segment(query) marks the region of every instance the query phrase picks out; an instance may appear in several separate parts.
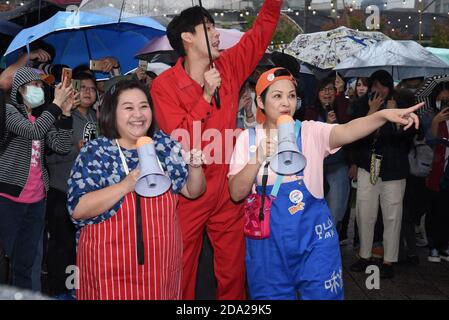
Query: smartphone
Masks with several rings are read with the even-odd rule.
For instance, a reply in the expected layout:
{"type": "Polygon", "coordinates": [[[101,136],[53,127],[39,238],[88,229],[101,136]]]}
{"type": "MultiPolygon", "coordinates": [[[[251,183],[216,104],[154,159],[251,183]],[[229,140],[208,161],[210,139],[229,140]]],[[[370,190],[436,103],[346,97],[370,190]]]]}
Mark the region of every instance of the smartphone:
{"type": "MultiPolygon", "coordinates": [[[[80,92],[81,86],[81,80],[73,79],[72,79],[72,86],[75,91],[79,93],[80,92]]],[[[80,95],[78,94],[76,98],[75,99],[74,104],[74,108],[76,108],[80,103],[80,95]]]]}
{"type": "Polygon", "coordinates": [[[104,68],[103,61],[97,60],[90,60],[90,69],[93,71],[102,71],[104,68]]]}
{"type": "Polygon", "coordinates": [[[326,107],[325,108],[326,112],[328,112],[328,113],[332,111],[334,111],[332,106],[328,104],[324,106],[326,107]]]}
{"type": "Polygon", "coordinates": [[[68,85],[65,86],[68,87],[71,85],[72,81],[72,69],[68,68],[63,68],[62,73],[61,79],[61,83],[65,83],[64,82],[68,85]]]}
{"type": "Polygon", "coordinates": [[[139,62],[138,66],[141,70],[146,71],[147,71],[148,65],[148,61],[144,60],[139,60],[139,62]]]}
{"type": "Polygon", "coordinates": [[[441,110],[448,108],[449,108],[449,99],[445,99],[441,100],[441,110]]]}
{"type": "Polygon", "coordinates": [[[78,80],[72,79],[72,86],[75,91],[79,92],[81,87],[81,80],[78,80]]]}
{"type": "Polygon", "coordinates": [[[377,96],[378,98],[378,93],[376,92],[369,92],[368,95],[369,100],[372,100],[376,98],[377,96]]]}

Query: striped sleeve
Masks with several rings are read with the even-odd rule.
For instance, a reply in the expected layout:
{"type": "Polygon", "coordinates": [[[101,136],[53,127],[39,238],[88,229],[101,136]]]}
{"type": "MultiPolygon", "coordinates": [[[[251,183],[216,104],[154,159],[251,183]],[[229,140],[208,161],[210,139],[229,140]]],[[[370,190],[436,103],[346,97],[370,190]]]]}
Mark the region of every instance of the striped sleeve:
{"type": "Polygon", "coordinates": [[[34,123],[30,121],[23,115],[19,112],[17,108],[7,103],[6,108],[6,121],[5,125],[7,130],[19,136],[24,137],[31,140],[40,140],[45,138],[47,133],[61,112],[59,108],[53,104],[49,105],[42,115],[38,117],[34,123]]]}
{"type": "Polygon", "coordinates": [[[59,121],[58,123],[63,125],[59,128],[53,125],[48,132],[46,136],[46,144],[54,151],[60,154],[68,154],[72,149],[72,137],[73,133],[72,126],[72,117],[59,121]]]}

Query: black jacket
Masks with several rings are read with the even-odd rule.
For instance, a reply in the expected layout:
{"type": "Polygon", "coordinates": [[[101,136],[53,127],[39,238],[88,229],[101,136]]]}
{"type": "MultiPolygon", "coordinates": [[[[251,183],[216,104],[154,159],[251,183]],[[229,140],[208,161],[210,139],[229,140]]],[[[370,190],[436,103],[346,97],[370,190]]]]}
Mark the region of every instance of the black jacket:
{"type": "MultiPolygon", "coordinates": [[[[355,164],[369,172],[370,168],[371,156],[373,146],[375,149],[375,153],[383,156],[381,164],[380,177],[384,181],[388,181],[404,179],[408,176],[409,172],[408,154],[413,136],[417,130],[411,128],[405,131],[401,128],[397,128],[396,124],[387,121],[378,131],[358,141],[353,144],[353,155],[355,164]],[[376,135],[378,137],[374,144],[376,135]]],[[[367,94],[355,103],[354,108],[354,118],[364,117],[368,114],[369,108],[367,94]]],[[[396,96],[396,100],[399,109],[412,106],[413,102],[408,99],[404,99],[400,96],[396,96]]]]}

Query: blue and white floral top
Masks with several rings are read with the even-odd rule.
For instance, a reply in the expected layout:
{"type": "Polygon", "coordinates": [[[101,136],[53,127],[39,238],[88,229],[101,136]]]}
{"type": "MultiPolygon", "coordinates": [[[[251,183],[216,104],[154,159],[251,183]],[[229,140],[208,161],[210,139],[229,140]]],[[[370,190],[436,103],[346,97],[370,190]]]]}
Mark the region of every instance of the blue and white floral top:
{"type": "MultiPolygon", "coordinates": [[[[112,185],[118,183],[123,180],[126,176],[120,157],[119,151],[115,141],[102,136],[87,143],[81,150],[72,169],[68,183],[68,196],[67,207],[71,216],[80,199],[83,195],[112,185]]],[[[157,154],[158,157],[164,170],[172,180],[172,192],[179,193],[186,182],[188,177],[188,173],[187,166],[181,155],[181,144],[162,131],[158,131],[153,137],[157,154]]],[[[90,219],[82,220],[78,220],[72,219],[78,229],[89,224],[96,224],[106,220],[116,214],[120,207],[124,199],[124,197],[109,210],[100,215],[90,219]]],[[[130,171],[136,169],[139,163],[137,149],[129,150],[121,148],[125,157],[130,171]]]]}

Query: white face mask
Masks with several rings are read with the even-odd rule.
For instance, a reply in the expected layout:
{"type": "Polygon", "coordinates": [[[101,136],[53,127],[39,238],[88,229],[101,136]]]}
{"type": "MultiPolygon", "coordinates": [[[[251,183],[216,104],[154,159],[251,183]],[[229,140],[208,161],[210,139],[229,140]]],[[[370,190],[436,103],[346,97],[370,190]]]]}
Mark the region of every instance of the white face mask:
{"type": "Polygon", "coordinates": [[[45,100],[44,92],[42,88],[29,85],[31,86],[26,86],[26,92],[24,96],[23,97],[26,102],[26,104],[30,106],[31,108],[35,108],[40,106],[44,104],[45,100]]]}

